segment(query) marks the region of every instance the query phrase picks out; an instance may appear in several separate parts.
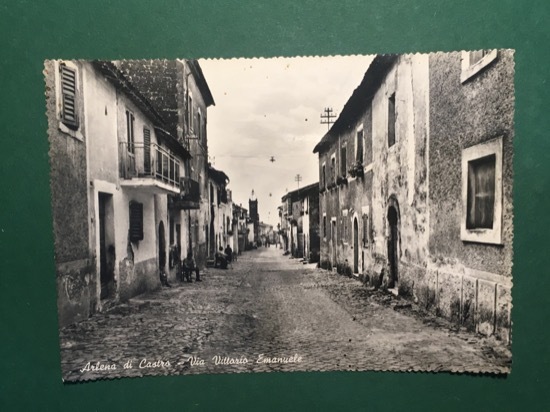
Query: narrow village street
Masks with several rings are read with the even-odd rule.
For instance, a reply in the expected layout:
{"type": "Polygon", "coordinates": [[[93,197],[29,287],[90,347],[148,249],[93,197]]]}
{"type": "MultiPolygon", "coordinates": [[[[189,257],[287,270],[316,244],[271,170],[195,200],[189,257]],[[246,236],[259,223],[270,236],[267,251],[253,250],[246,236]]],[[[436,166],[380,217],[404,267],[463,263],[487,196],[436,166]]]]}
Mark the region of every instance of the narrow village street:
{"type": "Polygon", "coordinates": [[[368,289],[357,280],[318,269],[282,255],[282,250],[272,247],[246,252],[227,270],[209,269],[203,276],[204,282],[178,283],[162,290],[141,295],[104,313],[98,313],[89,319],[61,329],[61,350],[63,374],[68,381],[127,376],[158,375],[185,373],[221,373],[251,371],[344,370],[459,370],[497,372],[509,366],[511,355],[506,349],[494,341],[463,332],[453,331],[445,321],[431,316],[416,316],[413,308],[396,298],[368,289]]]}

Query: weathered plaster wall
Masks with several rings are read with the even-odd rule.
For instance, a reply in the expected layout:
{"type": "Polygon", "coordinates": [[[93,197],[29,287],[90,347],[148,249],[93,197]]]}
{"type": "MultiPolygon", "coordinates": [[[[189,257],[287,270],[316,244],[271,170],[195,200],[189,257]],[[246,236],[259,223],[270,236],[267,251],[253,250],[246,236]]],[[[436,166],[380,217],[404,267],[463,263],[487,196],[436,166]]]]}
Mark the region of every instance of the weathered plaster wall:
{"type": "Polygon", "coordinates": [[[448,260],[452,263],[464,264],[473,269],[486,270],[506,276],[511,276],[512,256],[512,184],[513,122],[514,88],[513,79],[514,69],[512,52],[499,49],[498,60],[463,85],[460,80],[461,66],[461,53],[432,54],[430,58],[430,82],[433,86],[430,92],[430,204],[430,253],[435,260],[448,260]],[[461,162],[463,149],[498,137],[503,137],[503,246],[462,242],[460,235],[460,225],[462,209],[461,194],[462,187],[461,162]]]}
{"type": "Polygon", "coordinates": [[[71,62],[77,71],[77,95],[76,100],[80,124],[77,131],[69,130],[61,124],[59,111],[61,108],[59,76],[59,61],[46,61],[44,70],[46,90],[46,113],[48,121],[48,129],[50,168],[50,181],[57,283],[58,302],[58,315],[60,327],[88,317],[95,308],[94,292],[95,288],[93,273],[95,265],[89,249],[89,232],[86,148],[88,140],[85,124],[82,122],[84,102],[82,74],[82,65],[78,62],[71,62]]]}
{"type": "Polygon", "coordinates": [[[422,295],[431,295],[437,312],[485,335],[495,334],[505,341],[509,341],[511,301],[512,235],[512,187],[513,171],[512,167],[513,137],[514,74],[513,55],[511,51],[499,50],[497,59],[467,81],[461,84],[461,53],[435,54],[430,55],[430,157],[429,188],[430,210],[429,276],[431,284],[422,295]],[[462,177],[461,162],[463,149],[496,138],[502,138],[503,146],[502,183],[502,245],[495,245],[461,241],[462,197],[462,177]]]}
{"type": "MultiPolygon", "coordinates": [[[[90,64],[85,63],[85,80],[84,85],[86,96],[86,111],[85,122],[90,138],[88,143],[89,173],[91,180],[96,179],[114,183],[118,183],[119,171],[118,167],[119,161],[119,149],[117,137],[121,133],[126,134],[124,113],[120,113],[117,104],[117,93],[113,85],[94,69],[90,64]],[[117,122],[124,126],[124,131],[118,131],[117,122]]],[[[136,127],[136,138],[140,133],[136,127]]]]}
{"type": "Polygon", "coordinates": [[[397,202],[399,211],[398,268],[398,284],[400,291],[404,293],[413,288],[425,265],[427,254],[427,238],[428,226],[426,189],[427,161],[425,154],[427,133],[428,62],[426,55],[402,55],[389,73],[373,98],[373,151],[374,155],[373,180],[372,221],[375,261],[387,261],[387,245],[389,237],[388,210],[391,197],[397,202]],[[388,100],[391,93],[395,93],[396,120],[395,125],[395,144],[388,147],[388,100]]]}
{"type": "Polygon", "coordinates": [[[117,261],[119,268],[119,295],[121,300],[126,300],[140,293],[160,287],[158,259],[158,230],[160,219],[164,221],[165,239],[168,254],[168,233],[169,228],[166,221],[167,213],[162,215],[162,210],[157,210],[155,197],[149,194],[131,190],[123,190],[120,198],[117,223],[117,233],[121,234],[117,239],[117,261]],[[130,242],[129,237],[129,201],[136,201],[143,204],[143,229],[144,237],[142,241],[130,242]]]}

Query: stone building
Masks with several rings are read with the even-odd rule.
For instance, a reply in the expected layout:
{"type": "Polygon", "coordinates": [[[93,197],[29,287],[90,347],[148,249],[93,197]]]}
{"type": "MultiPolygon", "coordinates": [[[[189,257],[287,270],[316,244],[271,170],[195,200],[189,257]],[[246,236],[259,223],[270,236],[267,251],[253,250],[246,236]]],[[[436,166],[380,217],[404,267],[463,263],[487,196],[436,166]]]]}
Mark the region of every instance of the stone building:
{"type": "Polygon", "coordinates": [[[88,317],[93,313],[143,292],[160,287],[160,273],[167,270],[168,244],[168,218],[167,195],[180,193],[180,178],[186,176],[186,166],[191,155],[170,132],[164,120],[151,104],[114,64],[109,62],[63,61],[47,61],[45,65],[48,129],[50,148],[52,204],[57,278],[59,323],[63,326],[88,317]]]}
{"type": "Polygon", "coordinates": [[[288,250],[294,257],[303,258],[310,262],[318,262],[320,254],[319,221],[319,183],[317,182],[290,192],[282,197],[281,216],[285,219],[281,219],[280,226],[284,231],[283,239],[288,239],[288,250]]]}
{"type": "Polygon", "coordinates": [[[248,213],[247,209],[243,208],[241,204],[237,205],[233,202],[233,246],[233,250],[235,254],[240,254],[247,249],[247,225],[248,213]]]}
{"type": "Polygon", "coordinates": [[[199,266],[204,266],[209,252],[209,235],[211,231],[211,225],[208,168],[207,108],[215,104],[212,95],[200,66],[196,60],[123,60],[115,63],[127,77],[144,95],[163,118],[167,129],[189,152],[192,157],[186,165],[187,169],[182,184],[182,191],[169,198],[170,222],[171,246],[177,246],[181,259],[188,250],[192,252],[199,266]]]}
{"type": "Polygon", "coordinates": [[[249,199],[249,217],[253,224],[253,234],[252,232],[253,239],[251,244],[259,245],[260,239],[259,226],[260,220],[258,206],[258,200],[253,189],[251,195],[249,199]]]}
{"type": "Polygon", "coordinates": [[[209,186],[211,203],[210,208],[210,230],[208,243],[209,245],[209,258],[213,259],[215,254],[221,246],[224,250],[233,237],[228,233],[232,231],[232,207],[231,192],[226,188],[229,181],[228,176],[222,171],[216,169],[209,165],[208,170],[209,186]]]}
{"type": "Polygon", "coordinates": [[[513,54],[510,50],[485,50],[487,51],[377,56],[329,131],[315,147],[314,152],[319,154],[321,245],[321,266],[362,277],[373,286],[385,288],[419,302],[424,307],[470,329],[508,341],[510,329],[512,249],[512,166],[514,81],[513,54]]]}

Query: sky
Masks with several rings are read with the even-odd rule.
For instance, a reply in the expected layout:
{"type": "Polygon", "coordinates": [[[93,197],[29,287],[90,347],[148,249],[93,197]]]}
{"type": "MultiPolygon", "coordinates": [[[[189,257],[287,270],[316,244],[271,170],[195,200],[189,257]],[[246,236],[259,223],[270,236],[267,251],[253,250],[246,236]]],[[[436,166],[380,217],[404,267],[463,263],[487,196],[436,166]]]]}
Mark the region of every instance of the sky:
{"type": "Polygon", "coordinates": [[[277,208],[286,192],[297,189],[296,175],[301,175],[300,188],[319,181],[318,158],[313,149],[327,131],[327,125],[320,123],[320,115],[326,107],[331,107],[337,115],[361,81],[374,56],[314,57],[257,59],[198,60],[216,103],[207,110],[207,131],[210,160],[215,168],[224,171],[230,179],[228,187],[232,192],[233,202],[248,209],[248,200],[253,189],[258,200],[260,220],[275,226],[279,221],[277,208]],[[271,155],[276,159],[270,162],[271,155]]]}

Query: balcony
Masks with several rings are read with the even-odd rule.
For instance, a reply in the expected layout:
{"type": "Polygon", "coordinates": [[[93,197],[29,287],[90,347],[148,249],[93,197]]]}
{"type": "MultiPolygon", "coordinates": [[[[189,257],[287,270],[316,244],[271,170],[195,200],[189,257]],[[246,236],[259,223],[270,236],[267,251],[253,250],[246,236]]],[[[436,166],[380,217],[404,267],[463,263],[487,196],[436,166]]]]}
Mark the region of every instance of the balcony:
{"type": "Polygon", "coordinates": [[[181,210],[200,209],[200,187],[199,182],[190,178],[186,177],[182,177],[180,180],[180,187],[181,191],[177,195],[173,195],[168,197],[168,207],[173,210],[181,210]]]}
{"type": "Polygon", "coordinates": [[[144,143],[137,143],[129,144],[126,142],[119,142],[119,144],[121,187],[136,189],[156,194],[171,193],[175,194],[180,192],[180,161],[167,151],[155,143],[146,144],[144,143]]]}

